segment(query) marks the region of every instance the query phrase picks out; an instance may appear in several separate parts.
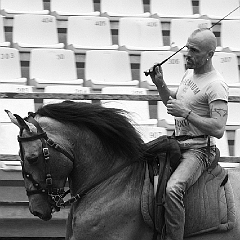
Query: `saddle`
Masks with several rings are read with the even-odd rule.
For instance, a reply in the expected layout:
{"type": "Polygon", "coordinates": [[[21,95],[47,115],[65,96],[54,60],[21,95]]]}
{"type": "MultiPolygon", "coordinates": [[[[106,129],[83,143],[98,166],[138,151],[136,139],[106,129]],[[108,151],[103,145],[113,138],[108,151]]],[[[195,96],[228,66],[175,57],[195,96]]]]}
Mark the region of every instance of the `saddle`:
{"type": "MultiPolygon", "coordinates": [[[[189,189],[184,198],[185,209],[186,213],[185,232],[185,237],[194,235],[215,230],[222,231],[226,231],[233,228],[235,221],[235,210],[232,189],[228,179],[227,171],[218,164],[220,153],[217,148],[216,156],[211,166],[206,170],[195,184],[189,189]]],[[[163,236],[165,235],[164,207],[165,199],[165,190],[167,182],[171,174],[179,164],[181,156],[181,152],[177,141],[172,137],[166,136],[162,136],[146,144],[147,145],[146,156],[147,162],[144,185],[141,204],[143,218],[148,225],[154,229],[155,240],[158,235],[163,236]]]]}

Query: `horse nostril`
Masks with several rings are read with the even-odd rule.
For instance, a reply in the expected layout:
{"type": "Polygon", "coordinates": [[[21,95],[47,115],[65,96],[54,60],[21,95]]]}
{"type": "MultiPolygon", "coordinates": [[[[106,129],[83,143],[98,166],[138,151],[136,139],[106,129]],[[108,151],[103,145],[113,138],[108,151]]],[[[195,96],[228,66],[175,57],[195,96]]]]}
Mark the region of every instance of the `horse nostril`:
{"type": "Polygon", "coordinates": [[[26,160],[30,163],[28,164],[33,164],[37,162],[38,161],[38,157],[34,157],[32,158],[26,158],[26,160]]]}

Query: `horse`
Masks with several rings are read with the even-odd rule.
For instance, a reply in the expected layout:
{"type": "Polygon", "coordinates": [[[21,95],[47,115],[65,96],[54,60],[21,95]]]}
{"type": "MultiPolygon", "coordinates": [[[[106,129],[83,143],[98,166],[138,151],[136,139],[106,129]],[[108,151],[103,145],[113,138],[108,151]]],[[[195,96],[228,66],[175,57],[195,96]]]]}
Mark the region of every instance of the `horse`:
{"type": "MultiPolygon", "coordinates": [[[[153,240],[154,230],[144,221],[141,211],[141,197],[145,173],[145,157],[146,145],[128,117],[126,112],[120,109],[106,108],[98,104],[92,104],[81,102],[63,101],[65,102],[46,105],[38,109],[36,113],[30,113],[28,117],[23,118],[8,111],[7,112],[12,122],[20,128],[18,139],[20,147],[20,155],[25,186],[29,200],[29,209],[32,214],[45,221],[50,220],[54,211],[59,211],[62,206],[71,205],[66,227],[66,240],[153,240]],[[67,192],[63,190],[68,179],[71,197],[64,201],[67,192]]],[[[222,233],[209,233],[188,238],[190,240],[235,240],[240,238],[240,222],[238,221],[233,230],[222,233]]],[[[240,219],[240,192],[238,186],[240,178],[239,169],[228,173],[234,190],[237,213],[237,218],[240,219]]]]}

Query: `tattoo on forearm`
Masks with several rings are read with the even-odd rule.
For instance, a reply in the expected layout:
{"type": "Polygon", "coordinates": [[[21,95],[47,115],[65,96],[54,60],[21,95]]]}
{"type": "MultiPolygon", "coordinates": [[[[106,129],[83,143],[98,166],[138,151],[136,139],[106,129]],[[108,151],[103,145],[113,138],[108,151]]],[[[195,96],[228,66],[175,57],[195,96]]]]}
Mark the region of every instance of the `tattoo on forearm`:
{"type": "Polygon", "coordinates": [[[227,115],[227,110],[220,108],[213,108],[211,111],[211,116],[213,113],[217,113],[220,117],[226,117],[227,115]]]}

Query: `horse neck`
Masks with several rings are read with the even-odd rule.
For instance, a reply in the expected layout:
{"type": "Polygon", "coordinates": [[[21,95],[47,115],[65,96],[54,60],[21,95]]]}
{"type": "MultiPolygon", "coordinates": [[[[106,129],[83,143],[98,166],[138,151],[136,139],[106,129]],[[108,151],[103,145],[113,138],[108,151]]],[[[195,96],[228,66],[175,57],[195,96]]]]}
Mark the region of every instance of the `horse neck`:
{"type": "Polygon", "coordinates": [[[136,181],[140,187],[139,183],[142,176],[143,168],[143,163],[141,164],[137,163],[131,164],[132,159],[125,159],[118,157],[114,156],[114,154],[110,154],[102,145],[98,138],[93,134],[88,132],[87,140],[86,138],[86,134],[83,129],[78,136],[75,148],[74,149],[74,155],[78,157],[76,157],[72,173],[70,174],[69,179],[71,191],[73,195],[77,194],[90,187],[96,183],[100,181],[102,186],[104,186],[104,191],[111,185],[111,189],[115,183],[115,187],[120,187],[124,185],[123,182],[127,183],[129,180],[133,185],[136,181]],[[112,176],[111,175],[116,169],[116,171],[122,166],[129,163],[129,166],[123,169],[112,176]]]}

